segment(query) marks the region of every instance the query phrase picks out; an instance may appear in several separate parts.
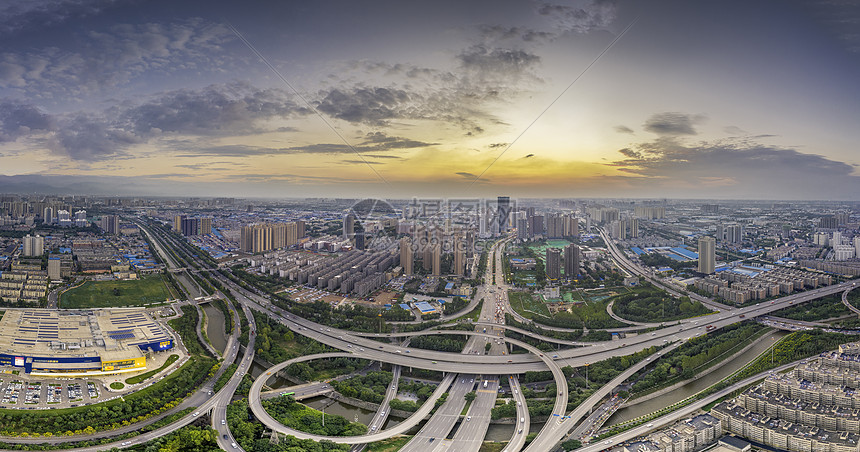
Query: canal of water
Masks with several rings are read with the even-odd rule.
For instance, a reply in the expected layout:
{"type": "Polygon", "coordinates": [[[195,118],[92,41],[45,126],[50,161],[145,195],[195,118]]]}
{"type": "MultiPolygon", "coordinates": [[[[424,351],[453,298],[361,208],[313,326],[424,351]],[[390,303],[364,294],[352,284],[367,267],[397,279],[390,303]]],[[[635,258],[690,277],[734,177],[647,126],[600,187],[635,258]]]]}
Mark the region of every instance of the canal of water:
{"type": "Polygon", "coordinates": [[[775,341],[788,334],[784,331],[777,331],[766,335],[753,346],[733,359],[711,368],[705,374],[674,390],[651,399],[619,410],[606,422],[606,426],[629,420],[658,410],[699,392],[727,377],[745,365],[770,347],[775,341]]]}
{"type": "Polygon", "coordinates": [[[203,309],[207,317],[208,321],[206,333],[213,347],[222,352],[225,350],[226,346],[227,338],[225,330],[225,319],[222,311],[210,303],[203,305],[203,309]]]}

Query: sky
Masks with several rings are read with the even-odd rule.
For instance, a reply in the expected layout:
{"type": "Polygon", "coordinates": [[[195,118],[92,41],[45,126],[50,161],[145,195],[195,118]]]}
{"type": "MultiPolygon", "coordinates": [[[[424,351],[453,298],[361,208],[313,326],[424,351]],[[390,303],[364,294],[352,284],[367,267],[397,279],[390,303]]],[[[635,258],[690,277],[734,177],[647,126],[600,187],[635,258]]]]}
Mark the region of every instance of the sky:
{"type": "Polygon", "coordinates": [[[284,197],[477,197],[503,195],[518,197],[630,197],[857,200],[860,195],[860,4],[853,1],[613,1],[609,0],[461,1],[289,1],[267,2],[170,1],[0,0],[0,191],[189,196],[284,197]]]}

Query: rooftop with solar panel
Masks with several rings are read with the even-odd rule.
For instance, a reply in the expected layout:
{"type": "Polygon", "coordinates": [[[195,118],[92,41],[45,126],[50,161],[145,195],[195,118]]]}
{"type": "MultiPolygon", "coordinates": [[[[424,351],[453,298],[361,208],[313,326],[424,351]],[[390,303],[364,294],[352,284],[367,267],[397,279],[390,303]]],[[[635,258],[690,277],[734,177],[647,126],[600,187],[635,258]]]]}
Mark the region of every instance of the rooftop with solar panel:
{"type": "Polygon", "coordinates": [[[71,311],[34,310],[7,310],[0,321],[0,365],[23,367],[27,373],[94,373],[104,374],[130,372],[144,369],[146,365],[145,353],[167,350],[174,346],[174,341],[168,329],[154,319],[143,309],[122,309],[71,311]]]}

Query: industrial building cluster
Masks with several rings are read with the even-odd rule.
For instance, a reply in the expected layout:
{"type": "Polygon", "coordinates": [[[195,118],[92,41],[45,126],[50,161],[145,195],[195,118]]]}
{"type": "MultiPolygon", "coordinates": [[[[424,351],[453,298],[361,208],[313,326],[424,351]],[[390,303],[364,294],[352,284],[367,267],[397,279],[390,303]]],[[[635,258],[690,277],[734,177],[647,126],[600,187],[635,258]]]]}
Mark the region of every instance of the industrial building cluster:
{"type": "Polygon", "coordinates": [[[749,389],[734,399],[720,403],[712,409],[711,414],[720,420],[723,430],[737,434],[757,443],[780,450],[797,451],[853,452],[860,450],[860,380],[860,347],[856,344],[841,345],[838,351],[823,354],[800,365],[789,374],[771,374],[759,385],[749,389]]]}
{"type": "Polygon", "coordinates": [[[751,300],[759,300],[790,293],[808,288],[830,285],[833,279],[830,275],[815,273],[794,268],[776,267],[771,269],[765,268],[735,268],[719,272],[714,275],[695,281],[694,286],[698,289],[721,297],[726,300],[737,304],[741,304],[751,300]]]}

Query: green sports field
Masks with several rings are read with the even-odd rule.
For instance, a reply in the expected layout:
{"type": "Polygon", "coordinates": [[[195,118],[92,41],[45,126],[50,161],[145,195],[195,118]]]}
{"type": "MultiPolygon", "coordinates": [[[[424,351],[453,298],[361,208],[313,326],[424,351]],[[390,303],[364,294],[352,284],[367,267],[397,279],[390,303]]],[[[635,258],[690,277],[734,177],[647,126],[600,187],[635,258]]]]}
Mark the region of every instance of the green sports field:
{"type": "Polygon", "coordinates": [[[60,298],[59,307],[71,309],[137,306],[152,303],[165,302],[169,297],[166,285],[160,275],[151,275],[138,280],[118,281],[87,281],[82,285],[64,292],[60,298]]]}

